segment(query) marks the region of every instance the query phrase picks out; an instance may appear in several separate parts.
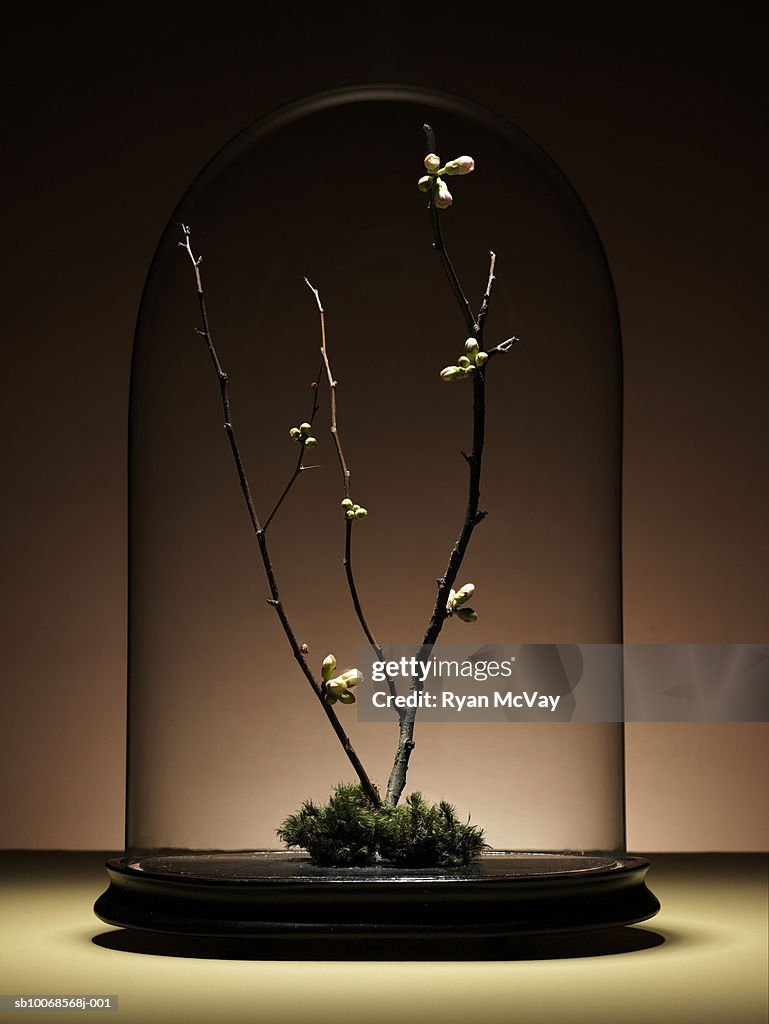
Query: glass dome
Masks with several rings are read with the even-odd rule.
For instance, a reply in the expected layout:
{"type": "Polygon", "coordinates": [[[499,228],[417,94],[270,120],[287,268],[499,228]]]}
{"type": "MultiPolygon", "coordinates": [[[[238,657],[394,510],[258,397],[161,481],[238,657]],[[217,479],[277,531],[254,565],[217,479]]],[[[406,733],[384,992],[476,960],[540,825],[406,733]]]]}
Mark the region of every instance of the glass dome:
{"type": "Polygon", "coordinates": [[[443,93],[393,86],[371,86],[323,94],[281,109],[242,132],[211,161],[184,195],[158,245],[142,299],[132,366],[130,418],[130,563],[126,857],[109,864],[111,884],[96,910],[108,922],[165,930],[252,934],[283,928],[421,928],[533,930],[641,920],[657,909],[643,882],[644,862],[625,856],[622,714],[574,714],[577,681],[586,690],[592,653],[604,650],[601,687],[621,700],[621,458],[621,345],[613,285],[599,238],[578,196],[550,159],[522,132],[483,108],[443,93]],[[368,864],[321,867],[303,851],[283,852],[275,830],[307,799],[322,805],[337,783],[358,783],[386,804],[419,790],[429,802],[445,800],[482,829],[490,850],[466,864],[398,868],[374,850],[368,864]],[[517,651],[517,685],[533,678],[562,696],[561,713],[435,714],[419,709],[373,711],[374,692],[420,692],[410,673],[376,687],[367,654],[387,662],[409,650],[427,655],[438,642],[474,663],[517,651]],[[470,153],[475,163],[433,167],[423,161],[433,147],[445,160],[470,153]],[[365,674],[360,686],[337,689],[341,671],[358,666],[365,674]],[[459,588],[473,580],[472,615],[459,588]],[[343,498],[369,514],[348,519],[343,498]],[[415,923],[413,885],[424,895],[415,923]],[[337,669],[321,670],[331,652],[337,669]]]}

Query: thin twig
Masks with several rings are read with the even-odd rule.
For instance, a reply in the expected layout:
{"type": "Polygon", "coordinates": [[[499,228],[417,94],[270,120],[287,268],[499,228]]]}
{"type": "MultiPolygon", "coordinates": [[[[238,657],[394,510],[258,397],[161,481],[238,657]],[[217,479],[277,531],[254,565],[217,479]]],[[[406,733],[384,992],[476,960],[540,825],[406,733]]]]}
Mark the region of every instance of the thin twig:
{"type": "MultiPolygon", "coordinates": [[[[270,524],[296,481],[302,472],[321,467],[317,466],[304,466],[303,461],[305,450],[302,440],[299,440],[300,449],[295,468],[292,475],[265,522],[263,529],[266,532],[270,524]]],[[[311,386],[313,393],[313,404],[310,416],[307,421],[312,425],[319,408],[318,397],[319,384],[323,371],[323,364],[321,363],[316,379],[311,386]]]]}
{"type": "MultiPolygon", "coordinates": [[[[350,490],[351,472],[345,458],[338,429],[336,395],[337,382],[332,372],[328,352],[325,324],[325,314],[318,290],[305,278],[305,282],[315,298],[320,317],[321,337],[321,351],[329,385],[331,400],[331,432],[334,439],[345,488],[344,495],[349,500],[350,490]]],[[[352,544],[352,529],[354,520],[345,518],[345,544],[344,565],[346,577],[355,612],[364,634],[380,660],[384,660],[383,650],[375,638],[369,626],[362,607],[353,571],[351,550],[352,544]]],[[[398,696],[395,681],[387,675],[388,688],[392,696],[398,696]]],[[[404,715],[402,709],[396,708],[399,719],[404,715]]]]}
{"type": "Polygon", "coordinates": [[[490,264],[487,284],[477,319],[478,331],[482,336],[483,329],[489,308],[491,293],[495,279],[494,273],[496,260],[496,254],[490,250],[490,264]]]}
{"type": "MultiPolygon", "coordinates": [[[[354,520],[346,520],[344,566],[349,589],[352,599],[355,612],[362,629],[370,645],[380,661],[385,662],[383,650],[375,638],[367,622],[358,593],[353,570],[351,549],[352,545],[352,529],[354,520]]],[[[394,679],[386,674],[386,680],[390,694],[394,697],[398,696],[397,686],[394,679]]],[[[395,707],[398,717],[402,719],[404,712],[403,708],[395,707]]]]}
{"type": "Polygon", "coordinates": [[[365,791],[375,805],[381,804],[379,793],[369,778],[336,714],[331,706],[326,703],[322,687],[316,680],[302,652],[283,606],[267,545],[265,533],[259,522],[244,468],[231,419],[227,374],[223,370],[211,336],[200,270],[201,258],[194,255],[191,246],[189,226],[181,224],[184,240],[178,243],[188,254],[193,266],[202,324],[201,334],[205,339],[211,359],[219,381],[225,425],[250,519],[257,539],[271,596],[268,603],[275,609],[294,656],[313,691],[318,699],[365,791]]]}
{"type": "Polygon", "coordinates": [[[326,370],[330,392],[331,412],[331,431],[335,444],[342,473],[345,499],[350,497],[350,472],[344,457],[337,421],[337,410],[336,393],[337,383],[332,374],[327,351],[325,323],[325,314],[318,291],[305,276],[305,282],[315,297],[320,316],[321,336],[321,352],[326,370]]]}

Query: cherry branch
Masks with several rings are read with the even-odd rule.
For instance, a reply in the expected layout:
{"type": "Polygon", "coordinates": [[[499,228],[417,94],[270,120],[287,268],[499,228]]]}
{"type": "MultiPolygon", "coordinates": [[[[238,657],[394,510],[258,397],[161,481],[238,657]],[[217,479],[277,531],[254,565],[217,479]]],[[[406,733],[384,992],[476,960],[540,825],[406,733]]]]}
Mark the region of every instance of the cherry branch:
{"type": "MultiPolygon", "coordinates": [[[[473,436],[471,454],[463,453],[469,468],[468,490],[464,517],[457,541],[452,549],[445,572],[437,581],[438,590],[433,611],[416,660],[425,661],[437,641],[448,616],[448,600],[475,528],[487,514],[480,510],[480,485],[485,436],[485,366],[477,366],[472,376],[473,396],[473,436]]],[[[468,331],[477,340],[480,352],[484,350],[484,328],[489,309],[495,276],[496,255],[491,251],[488,280],[477,318],[472,313],[443,242],[439,212],[435,202],[435,194],[430,191],[428,210],[433,236],[433,247],[438,253],[468,331]]],[[[407,708],[400,720],[398,745],[385,796],[386,805],[395,807],[404,789],[411,755],[415,745],[414,732],[417,708],[407,708]]],[[[508,351],[518,339],[511,337],[487,353],[489,357],[508,351]]],[[[424,125],[429,152],[436,152],[435,135],[430,125],[424,125]]],[[[423,683],[414,676],[410,689],[413,694],[423,690],[423,683]]]]}
{"type": "Polygon", "coordinates": [[[190,228],[182,223],[183,240],[177,244],[187,252],[193,266],[202,326],[199,332],[205,340],[219,383],[225,426],[250,520],[257,540],[270,592],[269,604],[275,609],[293,655],[321,705],[342,747],[369,798],[377,806],[381,804],[379,793],[369,778],[334,710],[325,700],[322,687],[314,677],[291,625],[281,599],[267,543],[265,532],[260,523],[251,493],[232,422],[227,375],[223,369],[212,339],[200,269],[202,258],[194,255],[191,245],[190,228]]]}

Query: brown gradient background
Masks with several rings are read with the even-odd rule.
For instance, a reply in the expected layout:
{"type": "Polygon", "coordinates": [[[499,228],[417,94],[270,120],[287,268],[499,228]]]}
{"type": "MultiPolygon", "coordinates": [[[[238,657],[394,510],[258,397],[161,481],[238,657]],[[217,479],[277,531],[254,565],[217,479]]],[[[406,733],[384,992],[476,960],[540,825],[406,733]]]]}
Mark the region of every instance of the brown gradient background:
{"type": "MultiPolygon", "coordinates": [[[[8,25],[4,243],[3,503],[2,813],[0,845],[11,847],[116,848],[122,845],[125,654],[125,452],[128,371],[134,320],[146,268],[164,223],[187,183],[216,149],[247,123],[282,102],[313,90],[366,80],[402,80],[463,93],[513,120],[547,150],[573,182],[595,220],[613,271],[623,328],[626,374],[625,507],[625,628],[628,642],[765,642],[769,623],[769,486],[767,482],[766,226],[765,66],[756,5],[655,4],[619,12],[611,5],[486,6],[478,15],[463,5],[440,22],[404,8],[338,4],[310,16],[263,14],[225,3],[216,9],[168,4],[159,12],[132,7],[114,11],[88,5],[46,19],[8,25]],[[504,11],[510,30],[501,32],[493,10],[504,11]]],[[[628,728],[628,837],[631,848],[664,850],[766,849],[767,726],[655,725],[628,728]]]]}

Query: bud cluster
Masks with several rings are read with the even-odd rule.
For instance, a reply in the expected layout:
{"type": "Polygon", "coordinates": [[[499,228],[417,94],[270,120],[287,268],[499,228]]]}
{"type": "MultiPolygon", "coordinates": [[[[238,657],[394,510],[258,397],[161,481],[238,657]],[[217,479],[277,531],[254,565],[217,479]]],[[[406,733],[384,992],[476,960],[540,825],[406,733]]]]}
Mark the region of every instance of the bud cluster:
{"type": "Polygon", "coordinates": [[[432,192],[433,200],[436,207],[440,209],[445,209],[452,205],[453,198],[442,176],[463,175],[472,172],[475,166],[473,158],[468,156],[461,156],[448,162],[442,167],[440,158],[437,154],[431,153],[425,157],[424,166],[428,173],[420,178],[417,184],[419,189],[424,192],[432,192]]]}
{"type": "Polygon", "coordinates": [[[451,588],[447,605],[447,613],[449,617],[455,616],[464,622],[473,622],[477,621],[477,613],[471,608],[465,606],[466,602],[473,596],[475,589],[474,583],[464,584],[457,592],[451,588]]]}
{"type": "Polygon", "coordinates": [[[351,669],[336,676],[336,660],[333,654],[329,654],[322,663],[322,678],[324,686],[324,699],[328,705],[334,705],[338,701],[345,704],[354,704],[356,699],[352,689],[363,681],[363,674],[357,669],[351,669]]]}
{"type": "Polygon", "coordinates": [[[478,341],[473,338],[468,338],[465,343],[464,354],[458,358],[457,364],[445,367],[440,373],[441,378],[446,381],[461,380],[471,376],[477,369],[482,367],[488,359],[488,353],[480,350],[478,341]]]}
{"type": "Polygon", "coordinates": [[[368,514],[367,510],[359,505],[353,503],[352,499],[346,498],[340,503],[346,518],[351,520],[356,519],[364,519],[368,514]]]}
{"type": "Polygon", "coordinates": [[[317,442],[316,438],[311,435],[312,425],[307,422],[303,422],[297,427],[292,427],[289,432],[290,437],[296,442],[301,444],[305,447],[311,448],[316,446],[317,442]]]}

